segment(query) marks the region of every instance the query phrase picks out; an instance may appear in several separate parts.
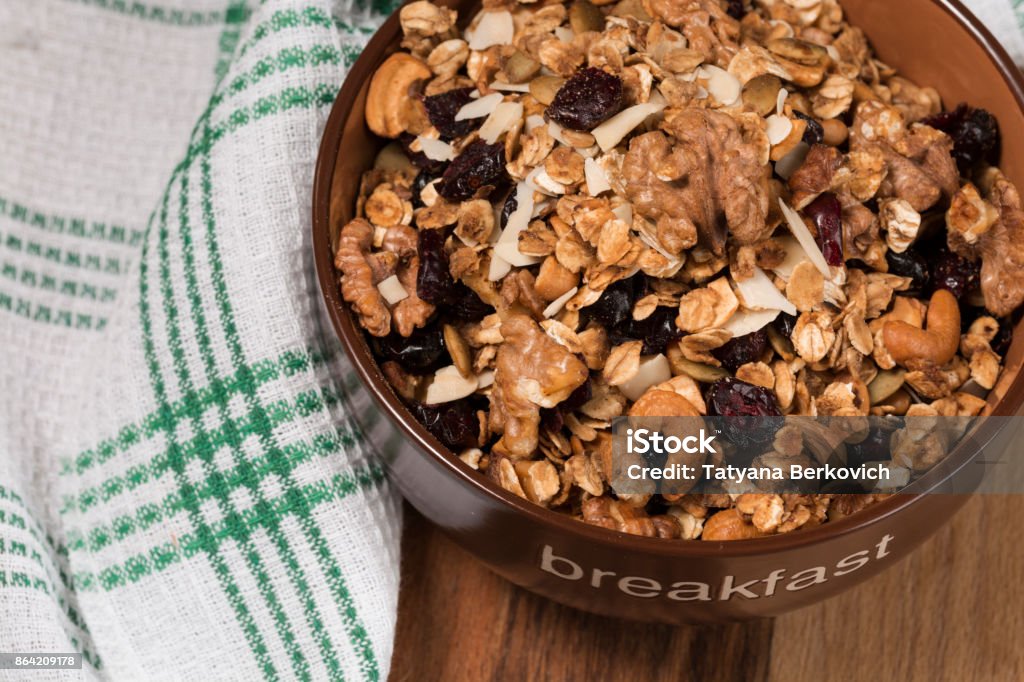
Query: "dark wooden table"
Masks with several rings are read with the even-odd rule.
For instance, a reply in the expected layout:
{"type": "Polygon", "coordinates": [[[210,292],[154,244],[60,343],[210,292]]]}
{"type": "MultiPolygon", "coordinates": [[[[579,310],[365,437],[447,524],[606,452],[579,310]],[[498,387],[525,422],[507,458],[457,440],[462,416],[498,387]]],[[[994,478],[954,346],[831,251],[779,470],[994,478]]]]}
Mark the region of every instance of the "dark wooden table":
{"type": "Polygon", "coordinates": [[[643,680],[841,681],[930,680],[1024,680],[1024,497],[989,496],[974,497],[947,527],[906,560],[859,587],[826,602],[775,619],[715,627],[679,627],[639,624],[586,614],[537,597],[502,580],[448,540],[418,514],[407,508],[398,626],[391,681],[643,680]]]}

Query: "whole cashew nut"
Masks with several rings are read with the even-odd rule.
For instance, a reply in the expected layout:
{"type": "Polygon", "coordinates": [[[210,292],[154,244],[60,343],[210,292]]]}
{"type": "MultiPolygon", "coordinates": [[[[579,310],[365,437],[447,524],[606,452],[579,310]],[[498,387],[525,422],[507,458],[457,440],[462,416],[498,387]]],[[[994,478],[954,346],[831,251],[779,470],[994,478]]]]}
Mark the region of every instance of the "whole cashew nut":
{"type": "Polygon", "coordinates": [[[958,302],[950,292],[939,289],[933,294],[927,311],[926,329],[920,329],[901,321],[890,321],[886,323],[883,332],[883,342],[891,357],[899,364],[912,369],[928,366],[941,366],[952,360],[958,349],[960,334],[960,314],[958,302]]]}
{"type": "Polygon", "coordinates": [[[367,94],[365,108],[365,119],[368,127],[377,135],[388,138],[396,138],[406,130],[406,106],[410,99],[410,90],[416,82],[432,77],[432,73],[428,66],[418,59],[407,53],[394,53],[385,60],[374,74],[367,94]]]}

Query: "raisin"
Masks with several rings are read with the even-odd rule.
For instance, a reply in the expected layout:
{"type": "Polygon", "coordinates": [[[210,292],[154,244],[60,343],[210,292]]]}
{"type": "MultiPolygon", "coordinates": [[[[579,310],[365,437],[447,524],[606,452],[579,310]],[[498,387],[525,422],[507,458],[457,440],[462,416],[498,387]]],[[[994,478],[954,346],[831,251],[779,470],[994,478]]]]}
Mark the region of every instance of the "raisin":
{"type": "Polygon", "coordinates": [[[966,175],[982,162],[996,163],[1000,145],[1000,134],[998,123],[993,115],[984,109],[974,108],[962,103],[954,111],[947,111],[921,121],[926,124],[947,133],[954,140],[954,148],[952,154],[961,172],[966,175]]]}
{"type": "Polygon", "coordinates": [[[460,321],[475,322],[490,314],[494,313],[495,309],[480,298],[477,293],[461,282],[456,282],[451,300],[447,302],[449,306],[446,310],[450,316],[460,321]]]}
{"type": "Polygon", "coordinates": [[[493,184],[502,179],[505,173],[505,162],[504,145],[500,143],[488,144],[482,140],[476,140],[465,148],[459,156],[455,158],[444,172],[442,179],[437,186],[438,193],[449,201],[464,201],[473,197],[481,188],[493,184]]]}
{"type": "Polygon", "coordinates": [[[559,433],[563,428],[565,423],[561,412],[555,408],[542,408],[540,411],[541,427],[542,431],[549,433],[559,433]]]}
{"type": "Polygon", "coordinates": [[[804,213],[811,218],[817,229],[817,240],[827,263],[832,266],[840,266],[844,263],[842,237],[841,206],[837,197],[831,193],[823,193],[804,209],[804,213]]]}
{"type": "Polygon", "coordinates": [[[618,112],[622,105],[623,88],[620,78],[595,67],[588,67],[579,70],[565,82],[558,91],[547,109],[547,116],[561,126],[575,130],[591,130],[618,112]]]}
{"type": "Polygon", "coordinates": [[[931,277],[934,289],[946,289],[958,299],[978,286],[980,278],[980,264],[967,260],[943,247],[935,257],[931,277]]]}
{"type": "Polygon", "coordinates": [[[711,352],[727,369],[734,372],[742,365],[760,360],[768,346],[768,339],[765,330],[760,330],[746,335],[731,339],[724,345],[711,352]]]}
{"type": "Polygon", "coordinates": [[[592,395],[592,390],[589,381],[586,381],[578,387],[559,405],[560,409],[571,412],[579,408],[591,399],[592,395]]]}
{"type": "Polygon", "coordinates": [[[770,325],[785,338],[791,338],[794,330],[797,319],[796,316],[783,312],[781,312],[777,318],[770,325]]]}
{"type": "Polygon", "coordinates": [[[930,275],[927,262],[921,254],[911,248],[902,253],[898,253],[890,250],[886,252],[886,258],[889,273],[911,279],[910,291],[917,292],[924,292],[930,280],[930,275]]]}
{"type": "Polygon", "coordinates": [[[677,326],[675,321],[678,315],[678,308],[670,307],[658,307],[652,314],[643,320],[633,320],[630,314],[625,321],[614,328],[615,335],[643,341],[642,354],[647,355],[659,353],[663,353],[669,343],[682,337],[684,333],[677,326]]]}
{"type": "Polygon", "coordinates": [[[614,283],[606,289],[595,303],[580,310],[582,327],[591,320],[597,321],[607,329],[611,330],[630,318],[635,298],[634,277],[614,283]]]}
{"type": "Polygon", "coordinates": [[[415,330],[409,337],[403,337],[395,333],[373,341],[377,354],[386,360],[395,361],[405,370],[411,374],[420,375],[431,373],[447,364],[447,356],[442,329],[435,325],[415,330]]]}
{"type": "Polygon", "coordinates": [[[420,229],[418,233],[419,268],[417,274],[417,294],[422,300],[435,305],[447,305],[455,300],[456,290],[455,283],[450,273],[448,255],[444,247],[447,235],[444,229],[420,229]]]}
{"type": "Polygon", "coordinates": [[[437,405],[428,405],[413,401],[409,407],[415,418],[426,427],[428,431],[449,448],[456,451],[479,445],[480,422],[475,408],[469,398],[437,405]]]}
{"type": "Polygon", "coordinates": [[[747,11],[742,0],[728,0],[726,12],[729,16],[735,19],[740,20],[746,15],[747,11]]]}
{"type": "Polygon", "coordinates": [[[517,210],[518,204],[515,187],[509,193],[504,202],[500,216],[500,228],[503,229],[506,227],[509,217],[517,210]]]}
{"type": "Polygon", "coordinates": [[[824,130],[822,125],[814,118],[794,109],[793,113],[799,118],[807,122],[807,127],[802,138],[803,142],[809,145],[821,144],[824,139],[824,130]]]}
{"type": "Polygon", "coordinates": [[[462,107],[473,101],[471,94],[476,88],[466,87],[451,90],[435,95],[424,97],[423,101],[430,123],[439,131],[441,139],[449,141],[465,136],[481,123],[483,119],[471,119],[456,121],[455,116],[462,107]]]}

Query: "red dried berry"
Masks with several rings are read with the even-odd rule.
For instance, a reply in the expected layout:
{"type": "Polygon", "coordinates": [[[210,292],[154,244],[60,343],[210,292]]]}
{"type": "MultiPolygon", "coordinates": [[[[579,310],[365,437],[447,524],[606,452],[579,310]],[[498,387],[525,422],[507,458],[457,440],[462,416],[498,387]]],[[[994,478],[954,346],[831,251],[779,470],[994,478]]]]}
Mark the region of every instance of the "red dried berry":
{"type": "Polygon", "coordinates": [[[734,378],[725,378],[717,381],[709,388],[706,397],[709,414],[714,416],[733,417],[777,417],[782,415],[773,392],[763,387],[750,384],[734,378]]]}
{"type": "Polygon", "coordinates": [[[946,289],[958,299],[979,285],[980,277],[980,264],[969,260],[943,248],[936,255],[932,269],[931,278],[935,289],[946,289]]]}
{"type": "Polygon", "coordinates": [[[476,140],[465,148],[460,155],[453,160],[445,171],[440,182],[436,185],[439,195],[450,201],[464,201],[473,197],[480,188],[497,183],[505,174],[505,162],[504,145],[500,143],[488,144],[482,140],[476,140]]]}
{"type": "Polygon", "coordinates": [[[836,196],[831,193],[823,193],[813,202],[804,209],[804,213],[811,218],[817,228],[817,240],[827,263],[832,266],[840,266],[844,264],[842,234],[841,206],[836,196]]]}
{"type": "Polygon", "coordinates": [[[746,335],[731,339],[723,346],[712,351],[713,355],[728,369],[734,372],[741,366],[748,363],[760,361],[768,345],[767,334],[763,329],[746,335]]]}
{"type": "Polygon", "coordinates": [[[595,67],[588,67],[578,71],[566,81],[556,94],[547,111],[548,117],[563,127],[575,130],[589,131],[620,111],[622,104],[622,83],[620,78],[595,67]]]}
{"type": "Polygon", "coordinates": [[[430,122],[438,131],[443,140],[450,141],[465,136],[481,124],[483,119],[471,119],[456,121],[455,116],[461,108],[472,101],[471,93],[476,89],[471,87],[464,87],[451,90],[435,95],[424,97],[423,102],[430,122]]]}
{"type": "Polygon", "coordinates": [[[954,149],[952,155],[962,173],[967,174],[982,162],[996,162],[1000,145],[1000,133],[997,120],[988,111],[961,103],[955,110],[943,112],[921,122],[947,133],[954,140],[954,149]]]}

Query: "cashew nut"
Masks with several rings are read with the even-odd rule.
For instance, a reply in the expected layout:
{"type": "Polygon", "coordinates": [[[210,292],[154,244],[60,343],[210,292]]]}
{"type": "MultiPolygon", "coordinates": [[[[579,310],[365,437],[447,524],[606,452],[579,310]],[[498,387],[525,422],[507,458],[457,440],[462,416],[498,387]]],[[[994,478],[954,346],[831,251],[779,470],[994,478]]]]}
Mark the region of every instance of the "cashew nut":
{"type": "Polygon", "coordinates": [[[902,321],[888,321],[883,329],[883,339],[885,347],[893,359],[899,364],[913,369],[929,365],[940,366],[949,362],[955,355],[959,344],[960,330],[960,313],[957,300],[949,291],[939,289],[933,294],[927,312],[926,329],[919,329],[902,321]]]}
{"type": "Polygon", "coordinates": [[[377,135],[389,138],[397,138],[406,128],[406,109],[411,100],[410,89],[416,82],[432,77],[432,72],[423,62],[407,53],[394,53],[386,59],[376,71],[371,81],[367,95],[365,107],[365,117],[368,127],[377,135]]]}

